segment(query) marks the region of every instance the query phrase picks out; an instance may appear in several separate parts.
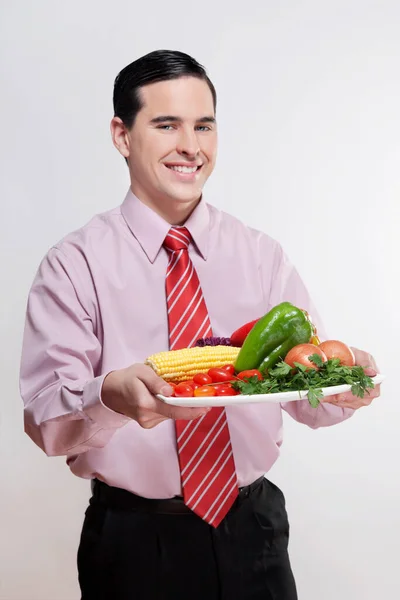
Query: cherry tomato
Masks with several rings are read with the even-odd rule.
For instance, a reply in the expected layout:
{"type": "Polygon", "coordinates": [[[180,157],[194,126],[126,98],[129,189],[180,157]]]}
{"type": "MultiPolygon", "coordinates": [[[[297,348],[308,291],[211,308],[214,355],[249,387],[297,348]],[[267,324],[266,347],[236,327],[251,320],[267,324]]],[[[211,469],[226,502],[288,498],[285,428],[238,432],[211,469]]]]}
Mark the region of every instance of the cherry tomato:
{"type": "Polygon", "coordinates": [[[249,370],[245,370],[241,372],[238,374],[238,378],[242,380],[248,379],[255,376],[259,379],[257,380],[262,380],[263,378],[261,372],[256,369],[253,369],[249,370]]]}
{"type": "Polygon", "coordinates": [[[230,381],[232,378],[231,374],[222,368],[213,368],[209,369],[208,374],[211,378],[213,383],[218,383],[223,382],[230,381]]]}
{"type": "Polygon", "coordinates": [[[177,397],[193,397],[194,392],[193,387],[185,382],[180,382],[182,383],[177,384],[174,394],[177,397]]]}
{"type": "Polygon", "coordinates": [[[205,373],[199,373],[195,375],[194,374],[193,381],[195,384],[199,384],[201,386],[212,383],[212,380],[210,376],[205,373]]]}
{"type": "Polygon", "coordinates": [[[231,396],[236,395],[238,394],[237,390],[233,389],[231,385],[229,384],[219,384],[215,386],[217,396],[231,396]]]}
{"type": "Polygon", "coordinates": [[[234,365],[230,364],[226,365],[221,368],[226,371],[232,375],[234,375],[235,371],[235,369],[234,365]]]}
{"type": "Polygon", "coordinates": [[[222,383],[216,383],[212,384],[212,387],[216,390],[217,390],[221,387],[226,387],[224,386],[230,385],[229,382],[224,383],[220,382],[222,383]]]}
{"type": "Polygon", "coordinates": [[[195,389],[194,392],[194,396],[199,397],[206,397],[215,396],[216,394],[216,390],[212,387],[214,386],[206,385],[205,386],[201,386],[195,389]]]}
{"type": "Polygon", "coordinates": [[[186,380],[183,382],[181,382],[191,386],[194,389],[196,389],[196,387],[199,387],[199,384],[195,383],[192,378],[192,380],[186,380]]]}

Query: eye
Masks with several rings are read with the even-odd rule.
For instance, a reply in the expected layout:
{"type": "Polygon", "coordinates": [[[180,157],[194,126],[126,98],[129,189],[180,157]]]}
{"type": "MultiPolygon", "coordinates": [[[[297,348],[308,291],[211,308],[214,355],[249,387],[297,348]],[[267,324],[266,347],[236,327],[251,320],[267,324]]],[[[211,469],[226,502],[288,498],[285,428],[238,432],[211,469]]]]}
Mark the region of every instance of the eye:
{"type": "Polygon", "coordinates": [[[161,125],[157,127],[158,129],[167,130],[173,129],[173,126],[171,125],[161,125]]]}
{"type": "Polygon", "coordinates": [[[198,126],[197,129],[203,131],[211,131],[211,127],[207,126],[198,126]]]}

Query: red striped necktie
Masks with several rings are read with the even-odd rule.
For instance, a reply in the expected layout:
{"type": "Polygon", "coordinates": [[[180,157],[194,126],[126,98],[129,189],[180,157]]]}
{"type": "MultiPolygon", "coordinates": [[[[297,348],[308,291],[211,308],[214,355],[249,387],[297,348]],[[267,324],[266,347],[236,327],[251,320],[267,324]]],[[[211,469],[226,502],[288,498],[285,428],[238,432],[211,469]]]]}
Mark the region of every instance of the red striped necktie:
{"type": "MultiPolygon", "coordinates": [[[[238,487],[234,461],[225,409],[221,407],[213,407],[206,415],[193,421],[175,421],[179,461],[184,502],[189,508],[212,526],[217,527],[231,507],[238,493],[238,487]]],[[[166,288],[170,350],[194,346],[198,339],[212,335],[211,325],[198,277],[188,253],[188,248],[191,238],[189,231],[184,227],[172,227],[165,238],[164,245],[170,255],[166,277],[166,288]]]]}

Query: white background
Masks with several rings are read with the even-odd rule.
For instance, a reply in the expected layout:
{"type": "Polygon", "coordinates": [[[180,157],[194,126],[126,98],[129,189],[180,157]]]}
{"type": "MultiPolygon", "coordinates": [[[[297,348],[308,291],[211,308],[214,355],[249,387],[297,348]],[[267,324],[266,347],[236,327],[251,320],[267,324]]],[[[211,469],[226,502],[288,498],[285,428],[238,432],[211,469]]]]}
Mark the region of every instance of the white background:
{"type": "Polygon", "coordinates": [[[88,483],[71,475],[62,458],[48,458],[24,435],[18,385],[19,358],[26,298],[36,267],[49,246],[97,213],[120,204],[128,186],[128,170],[111,143],[109,133],[113,79],[120,69],[141,55],[160,47],[186,51],[206,66],[219,94],[220,147],[217,168],[205,190],[208,201],[278,238],[299,269],[314,298],[331,336],[372,352],[387,377],[381,398],[343,424],[315,432],[287,418],[282,456],[269,476],[285,491],[291,523],[291,557],[301,600],[391,600],[400,597],[398,570],[400,522],[399,443],[398,342],[400,334],[399,288],[400,158],[400,5],[398,0],[283,1],[178,3],[170,2],[16,0],[2,1],[0,7],[1,71],[0,78],[1,125],[0,314],[1,338],[0,493],[0,600],[77,600],[79,596],[75,557],[84,511],[89,494],[88,483]]]}

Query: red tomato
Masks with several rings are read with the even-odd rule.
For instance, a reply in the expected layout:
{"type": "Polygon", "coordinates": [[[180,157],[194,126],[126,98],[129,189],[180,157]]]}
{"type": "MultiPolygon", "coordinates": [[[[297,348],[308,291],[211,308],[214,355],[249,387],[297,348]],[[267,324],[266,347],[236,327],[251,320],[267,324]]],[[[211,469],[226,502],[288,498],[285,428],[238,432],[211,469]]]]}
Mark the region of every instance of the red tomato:
{"type": "Polygon", "coordinates": [[[285,358],[285,362],[294,368],[294,363],[296,362],[309,368],[318,369],[318,367],[314,363],[309,360],[309,356],[314,354],[318,354],[321,358],[323,362],[327,362],[327,358],[323,351],[319,347],[309,343],[303,343],[305,344],[300,344],[292,348],[288,353],[285,358]]]}
{"type": "Polygon", "coordinates": [[[229,373],[233,376],[235,372],[235,368],[233,364],[229,364],[222,367],[221,368],[229,373]]]}
{"type": "Polygon", "coordinates": [[[212,384],[212,387],[216,390],[217,390],[221,387],[223,387],[231,384],[227,383],[214,383],[216,384],[212,384]]]}
{"type": "Polygon", "coordinates": [[[193,387],[185,382],[180,382],[182,383],[177,384],[174,394],[177,397],[193,397],[194,392],[193,387]]]}
{"type": "Polygon", "coordinates": [[[191,389],[196,389],[196,387],[199,387],[199,384],[195,383],[193,379],[191,380],[186,380],[183,382],[181,382],[191,386],[193,388],[191,389]]]}
{"type": "Polygon", "coordinates": [[[259,379],[257,380],[262,380],[263,378],[261,372],[256,369],[250,369],[252,370],[247,370],[243,371],[238,374],[238,378],[242,380],[248,379],[255,376],[259,379]]]}
{"type": "Polygon", "coordinates": [[[215,386],[217,396],[230,396],[237,395],[238,391],[232,388],[233,387],[229,384],[219,384],[215,386]]]}
{"type": "Polygon", "coordinates": [[[206,397],[215,396],[216,394],[216,390],[210,385],[204,385],[206,386],[201,386],[195,389],[194,392],[194,396],[199,397],[206,397]]]}
{"type": "Polygon", "coordinates": [[[201,386],[212,383],[212,380],[210,376],[205,373],[199,373],[195,375],[194,374],[193,381],[195,384],[199,384],[201,386]]]}
{"type": "Polygon", "coordinates": [[[218,383],[228,381],[230,381],[232,378],[231,374],[222,368],[213,368],[209,369],[208,374],[211,378],[213,383],[218,383]]]}
{"type": "Polygon", "coordinates": [[[340,359],[340,363],[345,366],[355,366],[355,359],[353,351],[347,345],[340,341],[336,340],[328,340],[323,342],[319,345],[319,349],[322,350],[328,359],[336,358],[340,359]]]}

